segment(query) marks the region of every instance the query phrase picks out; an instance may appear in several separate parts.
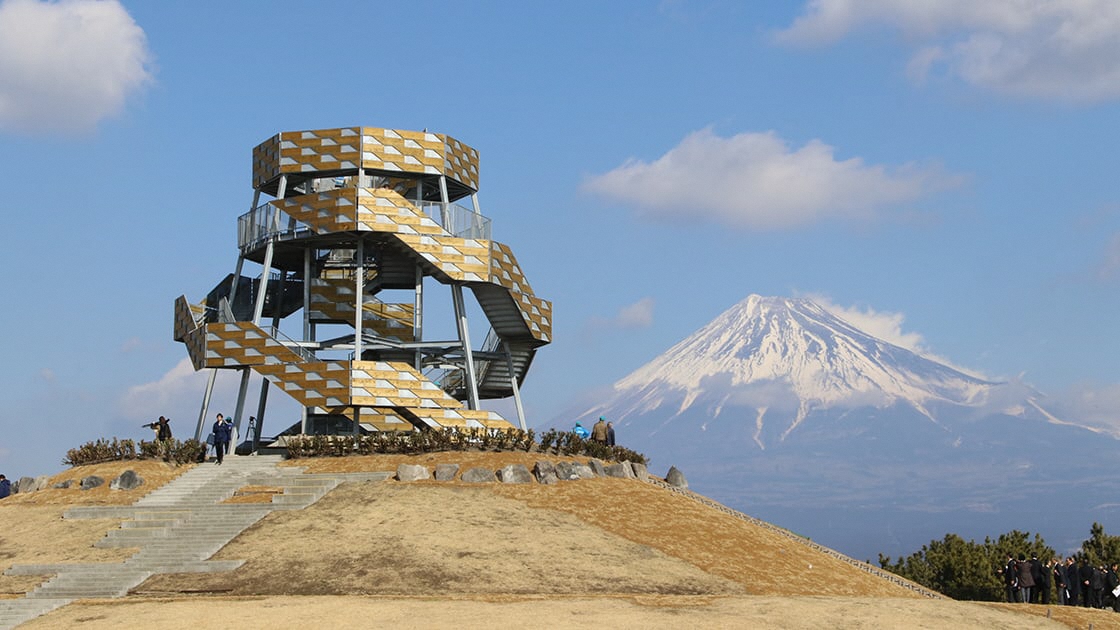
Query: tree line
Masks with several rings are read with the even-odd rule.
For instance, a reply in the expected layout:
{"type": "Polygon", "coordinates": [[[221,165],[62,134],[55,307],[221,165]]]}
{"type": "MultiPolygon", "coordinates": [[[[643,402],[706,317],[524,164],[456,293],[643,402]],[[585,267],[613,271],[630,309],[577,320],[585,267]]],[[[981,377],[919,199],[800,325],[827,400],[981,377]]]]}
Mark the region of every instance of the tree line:
{"type": "MultiPolygon", "coordinates": [[[[1059,556],[1043,539],[1041,535],[1013,530],[994,539],[986,536],[982,543],[963,539],[959,535],[950,533],[941,540],[934,540],[909,556],[892,561],[890,556],[879,553],[879,567],[955,599],[981,601],[1006,601],[1006,588],[1000,573],[1009,555],[1017,558],[1022,553],[1028,558],[1036,555],[1044,564],[1059,556]]],[[[1107,534],[1101,524],[1094,522],[1090,529],[1090,536],[1072,556],[1080,563],[1083,558],[1092,566],[1110,566],[1114,563],[1120,563],[1120,537],[1107,534]]]]}

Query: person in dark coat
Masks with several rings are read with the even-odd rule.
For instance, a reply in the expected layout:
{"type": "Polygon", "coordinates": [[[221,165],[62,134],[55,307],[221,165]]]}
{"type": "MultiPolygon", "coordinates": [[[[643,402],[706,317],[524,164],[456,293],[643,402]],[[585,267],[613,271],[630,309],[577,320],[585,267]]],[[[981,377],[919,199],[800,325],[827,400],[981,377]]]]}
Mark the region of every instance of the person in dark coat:
{"type": "Polygon", "coordinates": [[[1096,603],[1094,602],[1093,577],[1094,570],[1087,558],[1083,558],[1078,569],[1079,588],[1081,596],[1081,605],[1084,607],[1096,607],[1096,603]]]}
{"type": "Polygon", "coordinates": [[[607,422],[607,445],[612,447],[616,445],[615,436],[615,430],[613,427],[613,422],[607,422]]]}
{"type": "Polygon", "coordinates": [[[1051,598],[1051,572],[1049,566],[1044,565],[1038,558],[1037,555],[1033,555],[1031,560],[1032,570],[1032,577],[1035,577],[1035,587],[1033,601],[1036,603],[1041,603],[1049,606],[1051,598]]]}
{"type": "Polygon", "coordinates": [[[1081,595],[1081,588],[1079,574],[1079,569],[1075,562],[1075,560],[1072,556],[1067,558],[1065,567],[1067,579],[1067,587],[1069,591],[1068,605],[1077,606],[1081,595]]]}
{"type": "Polygon", "coordinates": [[[213,440],[216,453],[216,464],[222,464],[224,455],[227,451],[231,437],[232,428],[229,422],[224,418],[223,414],[218,413],[216,417],[216,421],[213,426],[213,440]]]}
{"type": "Polygon", "coordinates": [[[1120,598],[1114,594],[1117,588],[1120,587],[1120,574],[1118,574],[1118,563],[1113,563],[1109,568],[1106,577],[1106,598],[1110,598],[1111,607],[1114,612],[1120,612],[1120,598]]]}
{"type": "Polygon", "coordinates": [[[1069,593],[1065,568],[1062,559],[1059,557],[1051,561],[1051,573],[1053,577],[1053,582],[1058,594],[1058,602],[1062,605],[1067,605],[1069,593]]]}
{"type": "Polygon", "coordinates": [[[1017,568],[1015,558],[1010,554],[1008,554],[1005,564],[1000,570],[1004,583],[1008,603],[1013,603],[1017,602],[1017,568]]]}
{"type": "Polygon", "coordinates": [[[1025,554],[1020,554],[1016,565],[1020,600],[1021,603],[1031,603],[1031,593],[1035,586],[1035,584],[1032,576],[1031,565],[1026,559],[1025,554]]]}
{"type": "Polygon", "coordinates": [[[11,482],[7,479],[5,475],[0,474],[0,499],[10,496],[11,492],[11,482]]]}
{"type": "Polygon", "coordinates": [[[1092,568],[1091,581],[1091,587],[1093,595],[1091,606],[1095,608],[1103,608],[1105,604],[1104,595],[1105,595],[1106,573],[1105,567],[1101,566],[1092,568]]]}

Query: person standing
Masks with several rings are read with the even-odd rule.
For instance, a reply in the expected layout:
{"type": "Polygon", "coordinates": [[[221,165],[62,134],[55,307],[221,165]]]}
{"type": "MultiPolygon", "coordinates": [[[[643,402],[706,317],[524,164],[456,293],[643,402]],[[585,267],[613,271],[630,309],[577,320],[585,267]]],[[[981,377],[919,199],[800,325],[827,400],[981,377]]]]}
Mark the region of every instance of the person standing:
{"type": "Polygon", "coordinates": [[[586,439],[590,436],[590,432],[577,421],[574,426],[572,432],[578,437],[582,439],[586,439]]]}
{"type": "Polygon", "coordinates": [[[1063,605],[1067,605],[1069,595],[1066,572],[1062,559],[1059,557],[1051,561],[1051,572],[1058,595],[1059,604],[1063,605]]]}
{"type": "Polygon", "coordinates": [[[1045,564],[1041,563],[1036,556],[1032,556],[1032,564],[1037,563],[1038,571],[1038,576],[1036,579],[1036,587],[1039,592],[1035,598],[1036,603],[1039,603],[1039,596],[1043,605],[1048,605],[1051,603],[1052,583],[1052,575],[1051,566],[1052,562],[1045,564]]]}
{"type": "Polygon", "coordinates": [[[1006,561],[1000,572],[1003,578],[1008,603],[1017,603],[1017,564],[1012,554],[1008,553],[1006,561]]]}
{"type": "Polygon", "coordinates": [[[607,426],[604,418],[600,417],[598,421],[592,428],[591,433],[591,439],[595,442],[606,445],[608,436],[607,426]]]}
{"type": "Polygon", "coordinates": [[[1030,564],[1026,559],[1025,554],[1020,554],[1016,565],[1019,591],[1019,601],[1023,603],[1031,603],[1031,593],[1035,587],[1030,564]]]}
{"type": "Polygon", "coordinates": [[[0,499],[10,496],[11,492],[11,482],[7,479],[5,475],[0,474],[0,499]]]}
{"type": "Polygon", "coordinates": [[[1093,587],[1092,583],[1094,570],[1087,557],[1083,557],[1078,572],[1079,589],[1081,597],[1081,605],[1084,607],[1095,607],[1093,587]]]}
{"type": "Polygon", "coordinates": [[[228,448],[231,436],[231,426],[221,413],[217,413],[216,420],[213,426],[213,438],[216,455],[216,464],[222,464],[224,455],[228,448]]]}
{"type": "Polygon", "coordinates": [[[616,445],[615,436],[615,431],[613,427],[613,422],[607,422],[607,445],[612,447],[616,445]]]}
{"type": "Polygon", "coordinates": [[[1074,557],[1071,556],[1067,558],[1065,567],[1067,582],[1066,582],[1069,593],[1067,604],[1073,606],[1077,606],[1081,595],[1081,590],[1078,565],[1077,567],[1074,557]]]}

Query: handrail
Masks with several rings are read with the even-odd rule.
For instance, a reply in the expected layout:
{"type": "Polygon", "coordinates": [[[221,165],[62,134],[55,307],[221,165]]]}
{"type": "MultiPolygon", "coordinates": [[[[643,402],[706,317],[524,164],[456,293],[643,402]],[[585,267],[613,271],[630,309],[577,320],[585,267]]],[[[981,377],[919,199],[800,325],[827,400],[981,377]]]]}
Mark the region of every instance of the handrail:
{"type": "Polygon", "coordinates": [[[296,353],[306,361],[315,361],[317,357],[315,356],[314,352],[309,349],[304,347],[298,342],[292,339],[280,331],[278,327],[273,326],[268,329],[269,334],[288,349],[296,353]]]}
{"type": "Polygon", "coordinates": [[[267,201],[238,217],[238,245],[242,252],[252,249],[273,238],[310,230],[308,225],[295,219],[267,201]]]}
{"type": "Polygon", "coordinates": [[[491,219],[459,204],[427,201],[418,202],[410,199],[413,204],[418,204],[421,210],[451,234],[460,238],[480,240],[490,240],[492,235],[491,219]]]}

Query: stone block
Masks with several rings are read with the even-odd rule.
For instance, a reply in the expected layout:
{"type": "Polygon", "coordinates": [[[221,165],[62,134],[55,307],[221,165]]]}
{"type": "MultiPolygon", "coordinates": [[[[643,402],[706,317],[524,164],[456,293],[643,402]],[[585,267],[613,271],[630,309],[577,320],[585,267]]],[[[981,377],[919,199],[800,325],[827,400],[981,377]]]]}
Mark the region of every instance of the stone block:
{"type": "Polygon", "coordinates": [[[438,481],[450,481],[454,480],[460,469],[460,464],[438,464],[435,468],[435,479],[438,481]]]}
{"type": "Polygon", "coordinates": [[[397,470],[396,479],[403,482],[409,482],[413,481],[426,480],[431,478],[431,473],[427,467],[422,465],[406,464],[400,464],[397,470]]]}
{"type": "Polygon", "coordinates": [[[489,483],[496,482],[497,478],[492,470],[485,468],[476,467],[466,470],[461,477],[461,481],[468,483],[489,483]]]}
{"type": "Polygon", "coordinates": [[[667,474],[665,480],[669,485],[683,489],[688,489],[688,484],[686,479],[682,472],[674,466],[671,466],[667,474]]]}
{"type": "Polygon", "coordinates": [[[526,466],[522,464],[510,464],[499,470],[497,474],[498,479],[503,483],[532,483],[533,479],[532,475],[526,466]]]}
{"type": "Polygon", "coordinates": [[[141,486],[144,482],[142,478],[133,470],[125,470],[116,478],[110,484],[110,489],[115,490],[131,490],[141,486]]]}

